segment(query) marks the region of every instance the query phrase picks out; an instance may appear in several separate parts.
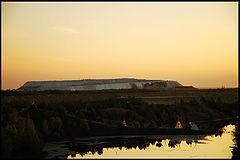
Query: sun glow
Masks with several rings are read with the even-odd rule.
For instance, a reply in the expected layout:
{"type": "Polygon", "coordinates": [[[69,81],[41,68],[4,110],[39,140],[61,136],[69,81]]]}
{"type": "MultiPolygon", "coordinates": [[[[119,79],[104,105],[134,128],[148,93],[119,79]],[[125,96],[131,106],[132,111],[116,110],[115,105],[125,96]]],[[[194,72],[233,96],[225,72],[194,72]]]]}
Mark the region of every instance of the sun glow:
{"type": "Polygon", "coordinates": [[[238,87],[238,58],[237,47],[238,38],[237,33],[238,25],[238,2],[220,3],[66,3],[47,3],[43,2],[33,3],[27,3],[1,2],[2,12],[2,55],[2,89],[16,89],[27,81],[34,80],[55,80],[97,78],[121,78],[119,77],[171,80],[175,80],[184,85],[191,85],[197,87],[238,87]]]}

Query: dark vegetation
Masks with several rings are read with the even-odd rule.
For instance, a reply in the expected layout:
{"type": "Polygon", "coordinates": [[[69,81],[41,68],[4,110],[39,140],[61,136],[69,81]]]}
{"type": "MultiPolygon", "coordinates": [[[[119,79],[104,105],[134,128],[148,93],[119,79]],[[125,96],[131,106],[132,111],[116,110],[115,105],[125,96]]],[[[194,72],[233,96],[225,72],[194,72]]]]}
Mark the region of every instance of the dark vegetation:
{"type": "Polygon", "coordinates": [[[239,125],[236,125],[236,126],[235,130],[233,134],[234,134],[234,139],[233,140],[235,144],[232,148],[233,148],[232,153],[232,159],[239,159],[240,158],[239,147],[239,125]]]}
{"type": "MultiPolygon", "coordinates": [[[[185,129],[190,121],[205,121],[230,117],[238,116],[238,99],[234,101],[230,101],[231,97],[236,97],[238,90],[208,90],[200,91],[176,91],[167,91],[133,90],[121,90],[73,92],[69,91],[44,91],[38,92],[2,91],[1,98],[1,154],[2,158],[38,158],[46,155],[42,151],[45,142],[55,140],[59,140],[90,136],[92,132],[103,131],[107,128],[114,128],[118,129],[122,128],[122,121],[125,120],[129,128],[173,128],[179,120],[185,129]],[[175,95],[181,93],[187,95],[187,94],[196,95],[196,97],[188,99],[180,98],[179,101],[173,100],[173,103],[165,104],[157,104],[149,103],[143,99],[134,97],[140,96],[153,95],[175,95]]],[[[219,128],[222,124],[214,123],[210,126],[205,123],[198,123],[199,129],[219,128]]]]}

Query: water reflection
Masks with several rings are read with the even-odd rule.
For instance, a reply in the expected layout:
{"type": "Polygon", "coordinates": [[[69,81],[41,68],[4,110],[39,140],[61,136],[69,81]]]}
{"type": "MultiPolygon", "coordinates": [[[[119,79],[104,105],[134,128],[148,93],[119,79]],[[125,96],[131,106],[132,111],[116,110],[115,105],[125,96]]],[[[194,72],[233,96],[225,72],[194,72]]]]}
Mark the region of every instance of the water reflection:
{"type": "Polygon", "coordinates": [[[234,145],[233,138],[234,138],[232,132],[234,129],[234,125],[228,125],[224,130],[223,134],[219,135],[179,135],[171,136],[167,135],[157,136],[141,136],[101,137],[96,137],[81,139],[77,139],[72,142],[62,142],[62,144],[66,150],[67,147],[68,151],[61,157],[70,159],[75,158],[232,158],[232,149],[233,148],[229,147],[234,145]]]}
{"type": "Polygon", "coordinates": [[[69,155],[68,158],[117,158],[137,158],[141,157],[148,158],[157,158],[162,156],[163,154],[158,151],[171,152],[171,153],[178,150],[178,151],[182,150],[183,152],[188,150],[188,151],[192,149],[193,150],[197,149],[196,146],[197,143],[202,143],[195,139],[201,137],[193,137],[183,140],[185,139],[175,139],[177,137],[174,137],[174,139],[167,139],[162,140],[158,141],[159,140],[154,140],[151,142],[147,141],[143,141],[140,143],[131,145],[131,141],[124,141],[126,142],[126,146],[114,147],[106,147],[108,146],[97,148],[97,147],[92,150],[101,150],[101,152],[94,152],[90,151],[86,152],[78,152],[77,154],[73,155],[69,155]]]}

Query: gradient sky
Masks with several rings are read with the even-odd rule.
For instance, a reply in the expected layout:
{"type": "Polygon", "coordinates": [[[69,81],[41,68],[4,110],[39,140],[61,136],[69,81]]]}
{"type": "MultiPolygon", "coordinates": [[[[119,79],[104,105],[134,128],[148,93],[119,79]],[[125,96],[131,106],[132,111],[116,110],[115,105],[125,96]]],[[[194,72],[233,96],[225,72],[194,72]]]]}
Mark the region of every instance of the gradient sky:
{"type": "Polygon", "coordinates": [[[140,78],[162,80],[175,80],[184,85],[191,85],[195,87],[238,87],[238,2],[224,3],[149,3],[47,3],[24,3],[2,2],[2,10],[1,41],[2,45],[1,52],[2,63],[1,68],[2,89],[17,89],[27,81],[84,79],[95,78],[140,78]]]}

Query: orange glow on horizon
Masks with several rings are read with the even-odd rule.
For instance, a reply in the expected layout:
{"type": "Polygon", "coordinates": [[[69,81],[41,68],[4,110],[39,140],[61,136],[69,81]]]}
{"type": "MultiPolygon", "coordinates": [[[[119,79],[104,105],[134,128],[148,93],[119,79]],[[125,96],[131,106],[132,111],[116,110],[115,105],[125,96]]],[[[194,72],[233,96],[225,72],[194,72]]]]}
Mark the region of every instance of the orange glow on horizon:
{"type": "Polygon", "coordinates": [[[17,89],[27,81],[48,80],[60,80],[100,78],[137,78],[165,80],[175,80],[184,85],[189,85],[200,88],[238,87],[238,2],[220,3],[129,3],[48,3],[41,2],[29,3],[1,2],[2,15],[1,38],[2,48],[1,52],[2,62],[2,89],[17,89]]]}

